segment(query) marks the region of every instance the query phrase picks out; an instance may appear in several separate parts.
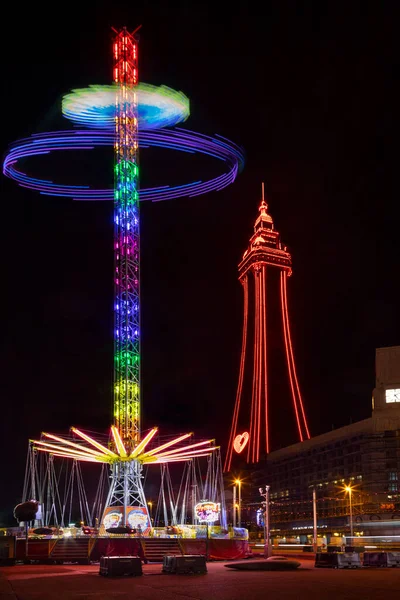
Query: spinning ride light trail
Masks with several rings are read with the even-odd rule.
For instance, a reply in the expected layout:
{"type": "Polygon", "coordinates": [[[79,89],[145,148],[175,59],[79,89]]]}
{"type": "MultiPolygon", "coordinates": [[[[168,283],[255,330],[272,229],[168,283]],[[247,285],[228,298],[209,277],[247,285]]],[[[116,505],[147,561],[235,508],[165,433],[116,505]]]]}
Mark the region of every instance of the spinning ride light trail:
{"type": "MultiPolygon", "coordinates": [[[[24,159],[50,153],[71,150],[91,150],[95,148],[114,145],[114,133],[104,130],[68,130],[35,135],[17,142],[12,145],[3,165],[4,174],[13,179],[21,186],[36,190],[45,195],[63,196],[82,201],[112,200],[114,196],[114,189],[92,189],[88,186],[78,185],[63,185],[30,176],[20,170],[19,163],[24,159]]],[[[153,147],[192,154],[202,154],[216,159],[223,164],[224,172],[211,180],[191,182],[177,186],[165,186],[138,190],[139,201],[161,201],[179,197],[192,197],[223,188],[232,183],[244,165],[243,153],[239,147],[221,137],[213,138],[183,129],[173,130],[162,129],[149,131],[145,130],[138,133],[138,141],[141,148],[153,147]]]]}
{"type": "MultiPolygon", "coordinates": [[[[134,92],[131,88],[126,88],[126,99],[128,103],[137,104],[138,129],[158,129],[163,127],[172,126],[184,121],[190,116],[189,99],[183,94],[165,86],[156,86],[138,82],[135,86],[134,92]]],[[[63,115],[77,125],[88,127],[114,129],[115,121],[117,85],[109,86],[103,85],[74,90],[62,98],[62,111],[63,115]]]]}
{"type": "Polygon", "coordinates": [[[74,91],[64,97],[62,109],[65,116],[75,124],[90,128],[35,135],[14,144],[4,162],[3,173],[23,186],[47,195],[64,196],[79,200],[114,200],[114,212],[114,411],[110,442],[107,447],[78,429],[72,428],[75,440],[43,432],[41,440],[31,440],[36,451],[80,461],[110,464],[111,483],[103,519],[104,526],[110,510],[119,513],[123,525],[137,526],[134,514],[140,513],[143,532],[151,523],[142,484],[143,464],[175,462],[212,455],[217,448],[212,440],[188,444],[183,442],[193,434],[185,434],[164,444],[151,447],[157,428],[152,429],[142,438],[140,416],[141,402],[140,379],[140,200],[155,201],[194,196],[225,187],[234,181],[244,162],[242,150],[224,138],[212,138],[182,129],[168,130],[161,128],[185,121],[189,114],[189,102],[185,95],[169,88],[138,84],[138,40],[135,31],[130,33],[124,28],[115,32],[113,44],[113,86],[96,86],[74,91]],[[87,150],[106,145],[114,145],[114,190],[97,190],[85,185],[67,186],[36,178],[21,172],[19,161],[24,158],[62,150],[87,150]],[[207,181],[197,181],[172,187],[166,186],[139,191],[139,175],[138,158],[139,144],[183,152],[205,154],[222,161],[225,167],[223,175],[207,181]]]}

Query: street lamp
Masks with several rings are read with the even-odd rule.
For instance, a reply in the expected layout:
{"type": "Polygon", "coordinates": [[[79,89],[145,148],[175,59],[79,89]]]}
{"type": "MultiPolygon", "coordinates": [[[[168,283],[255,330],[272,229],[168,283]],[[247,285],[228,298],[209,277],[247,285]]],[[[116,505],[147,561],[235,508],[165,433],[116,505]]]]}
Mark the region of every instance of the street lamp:
{"type": "Polygon", "coordinates": [[[236,479],[234,483],[238,485],[238,526],[240,529],[241,525],[241,483],[242,483],[240,479],[236,479]]]}
{"type": "Polygon", "coordinates": [[[349,485],[348,485],[344,487],[345,493],[346,491],[349,495],[349,506],[350,526],[350,537],[353,538],[353,523],[352,504],[352,494],[353,488],[349,485]]]}
{"type": "Polygon", "coordinates": [[[233,526],[235,529],[236,525],[236,485],[234,485],[233,488],[233,526]]]}
{"type": "Polygon", "coordinates": [[[259,492],[262,497],[264,497],[265,501],[264,525],[264,558],[268,558],[271,554],[270,549],[269,536],[270,538],[269,529],[269,494],[270,486],[266,485],[264,490],[261,486],[259,489],[259,492]]]}
{"type": "Polygon", "coordinates": [[[317,497],[316,488],[314,485],[312,494],[313,510],[313,545],[314,553],[318,551],[317,525],[317,497]]]}
{"type": "Polygon", "coordinates": [[[152,509],[153,503],[150,499],[147,503],[150,509],[149,513],[150,519],[150,523],[152,527],[152,509]]]}

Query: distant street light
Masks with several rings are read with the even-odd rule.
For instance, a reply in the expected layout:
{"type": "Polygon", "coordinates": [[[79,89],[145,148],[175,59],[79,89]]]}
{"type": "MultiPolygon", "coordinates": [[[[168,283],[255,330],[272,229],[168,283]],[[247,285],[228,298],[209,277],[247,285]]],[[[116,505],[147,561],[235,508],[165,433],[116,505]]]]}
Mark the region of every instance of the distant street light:
{"type": "Polygon", "coordinates": [[[270,535],[269,530],[269,494],[270,486],[266,485],[265,490],[261,487],[259,488],[259,492],[262,497],[264,497],[265,501],[264,524],[264,558],[268,558],[271,555],[269,539],[270,535]]]}
{"type": "Polygon", "coordinates": [[[316,488],[314,485],[312,494],[313,502],[313,546],[314,552],[318,552],[318,548],[317,527],[317,499],[316,488]]]}
{"type": "Polygon", "coordinates": [[[352,504],[352,494],[353,488],[349,485],[348,485],[344,487],[345,493],[346,491],[349,495],[349,506],[350,526],[350,537],[353,538],[353,523],[352,504]]]}
{"type": "Polygon", "coordinates": [[[236,525],[236,485],[234,485],[233,488],[233,526],[235,529],[236,525]]]}
{"type": "Polygon", "coordinates": [[[241,527],[241,483],[242,483],[240,479],[236,479],[234,483],[238,485],[238,527],[241,527]]]}

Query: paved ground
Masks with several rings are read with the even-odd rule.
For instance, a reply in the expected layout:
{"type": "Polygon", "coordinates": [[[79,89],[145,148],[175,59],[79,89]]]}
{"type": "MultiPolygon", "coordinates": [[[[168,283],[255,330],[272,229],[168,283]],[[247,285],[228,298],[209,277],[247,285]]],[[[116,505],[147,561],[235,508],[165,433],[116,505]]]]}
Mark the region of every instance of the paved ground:
{"type": "Polygon", "coordinates": [[[208,573],[204,575],[168,575],[161,572],[162,564],[143,565],[144,576],[134,578],[100,578],[98,565],[83,566],[73,565],[31,565],[0,568],[0,600],[159,600],[264,600],[269,599],[280,600],[305,598],[311,600],[389,600],[400,597],[400,569],[367,569],[347,570],[315,569],[311,560],[301,560],[301,568],[293,572],[243,572],[227,569],[222,562],[208,563],[208,573]]]}

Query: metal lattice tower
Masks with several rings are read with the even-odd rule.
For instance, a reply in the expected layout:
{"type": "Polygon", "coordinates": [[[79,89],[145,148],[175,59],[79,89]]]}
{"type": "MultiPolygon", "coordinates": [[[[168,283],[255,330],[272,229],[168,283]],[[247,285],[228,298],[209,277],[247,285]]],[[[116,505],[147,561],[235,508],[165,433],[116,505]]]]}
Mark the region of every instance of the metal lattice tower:
{"type": "MultiPolygon", "coordinates": [[[[135,88],[138,82],[138,41],[134,33],[130,34],[124,29],[115,32],[113,47],[113,78],[116,85],[114,163],[114,260],[115,264],[114,283],[114,425],[118,430],[128,454],[140,443],[140,260],[139,201],[138,190],[139,180],[138,157],[138,106],[135,88]]],[[[111,485],[105,507],[124,506],[124,525],[126,520],[127,508],[131,506],[143,507],[147,512],[147,506],[142,484],[142,466],[138,461],[125,462],[121,461],[113,464],[111,468],[111,485]]]]}
{"type": "Polygon", "coordinates": [[[115,286],[114,379],[114,424],[118,429],[123,440],[128,446],[138,444],[140,437],[140,301],[139,290],[140,282],[139,271],[140,249],[138,184],[139,180],[138,163],[138,109],[135,88],[138,82],[138,44],[134,34],[129,34],[125,28],[116,32],[113,46],[114,68],[114,82],[117,86],[116,101],[114,154],[115,158],[114,219],[115,286]]]}
{"type": "Polygon", "coordinates": [[[32,440],[32,449],[48,453],[55,457],[65,457],[78,461],[106,464],[110,466],[110,487],[101,522],[105,528],[115,527],[115,523],[135,527],[140,524],[143,531],[150,530],[151,522],[142,483],[143,465],[187,461],[195,457],[208,457],[218,449],[213,440],[185,443],[193,434],[186,433],[157,446],[153,439],[158,430],[156,426],[141,437],[140,341],[140,242],[138,144],[139,103],[138,90],[138,28],[131,34],[124,28],[114,32],[113,49],[113,78],[115,93],[112,98],[114,126],[114,343],[114,391],[112,436],[111,442],[105,445],[75,427],[70,428],[74,438],[66,438],[42,431],[42,440],[32,440]]]}

